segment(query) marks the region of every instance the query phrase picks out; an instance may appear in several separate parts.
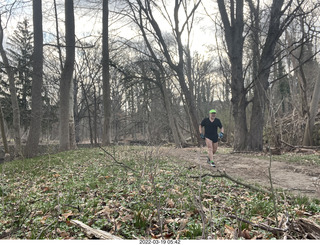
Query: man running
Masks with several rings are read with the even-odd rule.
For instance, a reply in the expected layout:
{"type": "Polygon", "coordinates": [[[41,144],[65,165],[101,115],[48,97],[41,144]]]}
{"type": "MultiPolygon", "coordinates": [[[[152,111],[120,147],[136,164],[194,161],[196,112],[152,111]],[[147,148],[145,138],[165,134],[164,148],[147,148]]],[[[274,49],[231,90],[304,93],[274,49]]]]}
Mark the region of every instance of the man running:
{"type": "Polygon", "coordinates": [[[199,126],[200,137],[204,139],[205,139],[206,144],[208,149],[208,162],[212,167],[216,167],[213,160],[213,156],[216,152],[218,147],[218,127],[220,128],[220,132],[219,137],[223,138],[224,133],[224,129],[222,125],[220,120],[216,117],[216,110],[213,109],[209,111],[209,118],[204,118],[199,126]],[[203,131],[203,127],[204,129],[204,134],[203,131]]]}

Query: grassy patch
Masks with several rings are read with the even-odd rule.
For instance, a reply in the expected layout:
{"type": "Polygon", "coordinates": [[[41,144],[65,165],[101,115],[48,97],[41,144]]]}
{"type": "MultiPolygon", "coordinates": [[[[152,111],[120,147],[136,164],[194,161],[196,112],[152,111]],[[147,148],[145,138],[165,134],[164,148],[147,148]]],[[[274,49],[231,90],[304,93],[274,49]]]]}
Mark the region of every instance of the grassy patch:
{"type": "Polygon", "coordinates": [[[283,161],[297,163],[307,164],[311,164],[320,165],[320,159],[319,155],[313,154],[308,154],[290,153],[286,153],[281,155],[276,155],[272,156],[273,159],[279,161],[283,161]]]}
{"type": "MultiPolygon", "coordinates": [[[[189,176],[205,174],[205,170],[198,168],[190,169],[188,164],[176,159],[172,159],[163,154],[160,147],[119,146],[105,148],[114,158],[97,148],[83,149],[1,164],[0,195],[0,238],[25,239],[85,239],[86,237],[82,230],[70,224],[71,219],[79,220],[93,228],[104,230],[126,239],[146,238],[197,239],[205,238],[226,239],[234,238],[231,231],[236,229],[249,231],[247,236],[267,239],[276,237],[271,233],[264,232],[229,217],[233,215],[258,223],[266,222],[271,226],[276,225],[270,221],[276,220],[272,198],[265,194],[250,191],[224,179],[205,178],[201,179],[194,179],[189,176]]],[[[288,212],[294,218],[303,211],[313,215],[319,214],[319,201],[304,198],[283,200],[278,196],[278,215],[288,212]]]]}

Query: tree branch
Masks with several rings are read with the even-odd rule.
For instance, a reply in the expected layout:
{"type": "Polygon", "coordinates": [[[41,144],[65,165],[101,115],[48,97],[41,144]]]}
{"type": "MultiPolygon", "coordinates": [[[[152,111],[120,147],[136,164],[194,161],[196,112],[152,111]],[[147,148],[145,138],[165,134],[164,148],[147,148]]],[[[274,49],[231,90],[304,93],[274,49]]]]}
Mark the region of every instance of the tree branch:
{"type": "Polygon", "coordinates": [[[234,178],[229,175],[224,171],[223,172],[219,170],[218,169],[219,174],[213,175],[215,174],[204,174],[200,176],[190,176],[190,178],[203,178],[208,176],[214,178],[226,178],[237,184],[241,185],[245,187],[259,192],[263,192],[271,195],[272,193],[269,191],[265,189],[256,187],[242,182],[234,178]]]}
{"type": "Polygon", "coordinates": [[[109,156],[114,160],[114,162],[123,167],[129,169],[135,173],[138,171],[135,170],[123,163],[118,161],[113,155],[108,152],[103,148],[99,145],[99,148],[102,150],[109,156]]]}
{"type": "Polygon", "coordinates": [[[248,224],[252,226],[253,227],[259,228],[270,232],[274,234],[274,235],[278,235],[278,233],[282,233],[281,234],[287,231],[288,231],[288,227],[287,227],[284,229],[273,227],[269,226],[265,224],[256,224],[252,222],[239,217],[235,215],[228,215],[225,217],[236,219],[243,222],[248,224]]]}

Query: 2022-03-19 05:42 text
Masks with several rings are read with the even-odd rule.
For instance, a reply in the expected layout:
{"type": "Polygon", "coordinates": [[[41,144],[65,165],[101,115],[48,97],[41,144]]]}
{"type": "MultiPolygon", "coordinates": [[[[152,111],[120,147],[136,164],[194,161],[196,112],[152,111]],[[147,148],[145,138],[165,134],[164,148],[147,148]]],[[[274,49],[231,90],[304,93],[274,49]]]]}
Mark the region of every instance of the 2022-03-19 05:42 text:
{"type": "Polygon", "coordinates": [[[146,245],[150,244],[150,245],[154,244],[158,244],[161,245],[159,244],[170,245],[180,245],[181,243],[181,241],[179,240],[158,240],[148,239],[146,240],[139,240],[139,244],[146,244],[146,245]]]}

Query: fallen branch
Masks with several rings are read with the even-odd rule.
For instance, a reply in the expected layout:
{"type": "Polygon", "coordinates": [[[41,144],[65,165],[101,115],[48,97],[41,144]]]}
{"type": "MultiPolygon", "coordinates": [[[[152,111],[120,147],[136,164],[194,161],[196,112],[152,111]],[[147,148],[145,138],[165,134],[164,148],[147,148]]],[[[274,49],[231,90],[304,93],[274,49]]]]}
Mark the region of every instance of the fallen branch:
{"type": "Polygon", "coordinates": [[[190,176],[190,178],[203,178],[209,176],[209,177],[218,178],[226,178],[237,184],[241,185],[245,187],[259,192],[263,192],[271,195],[272,193],[269,191],[265,189],[260,188],[244,183],[234,178],[229,175],[224,171],[222,173],[219,169],[218,172],[221,174],[204,174],[200,176],[190,176]]]}
{"type": "Polygon", "coordinates": [[[319,146],[302,146],[304,145],[296,146],[292,145],[282,140],[281,139],[281,143],[282,143],[294,149],[304,149],[315,150],[319,150],[320,148],[319,146]]]}
{"type": "Polygon", "coordinates": [[[136,173],[137,171],[121,162],[120,162],[111,154],[99,145],[99,148],[102,150],[109,156],[114,160],[114,162],[123,167],[129,169],[134,172],[136,173]]]}
{"type": "Polygon", "coordinates": [[[16,232],[20,230],[19,227],[17,228],[13,228],[7,231],[5,231],[2,233],[0,233],[0,239],[5,239],[5,238],[10,236],[10,235],[15,233],[16,232]]]}
{"type": "Polygon", "coordinates": [[[252,222],[247,220],[234,215],[227,215],[226,217],[232,218],[248,224],[252,226],[252,227],[259,228],[272,233],[275,235],[282,234],[287,231],[288,231],[289,228],[286,227],[285,229],[278,228],[269,226],[265,224],[256,224],[252,222]]]}
{"type": "Polygon", "coordinates": [[[227,215],[226,217],[239,220],[240,221],[248,224],[252,226],[252,227],[259,228],[266,231],[270,232],[275,235],[281,235],[285,236],[282,238],[287,239],[288,237],[291,239],[312,239],[319,240],[320,238],[320,226],[311,220],[310,219],[300,218],[297,220],[293,220],[289,222],[289,219],[287,215],[286,220],[280,225],[285,228],[282,228],[272,227],[265,224],[256,224],[252,222],[234,215],[227,215]]]}
{"type": "Polygon", "coordinates": [[[320,238],[320,226],[314,222],[309,219],[303,218],[299,218],[292,226],[292,227],[294,230],[294,231],[298,232],[303,235],[302,236],[306,238],[319,240],[320,238]]]}
{"type": "Polygon", "coordinates": [[[43,229],[42,230],[36,239],[36,240],[40,239],[43,233],[47,230],[54,224],[56,223],[56,220],[55,220],[52,222],[43,229]]]}
{"type": "Polygon", "coordinates": [[[70,223],[77,226],[83,230],[86,235],[90,238],[94,238],[106,240],[122,240],[122,238],[113,235],[105,231],[104,231],[97,229],[92,228],[89,226],[85,224],[80,221],[76,220],[71,220],[70,223]]]}

